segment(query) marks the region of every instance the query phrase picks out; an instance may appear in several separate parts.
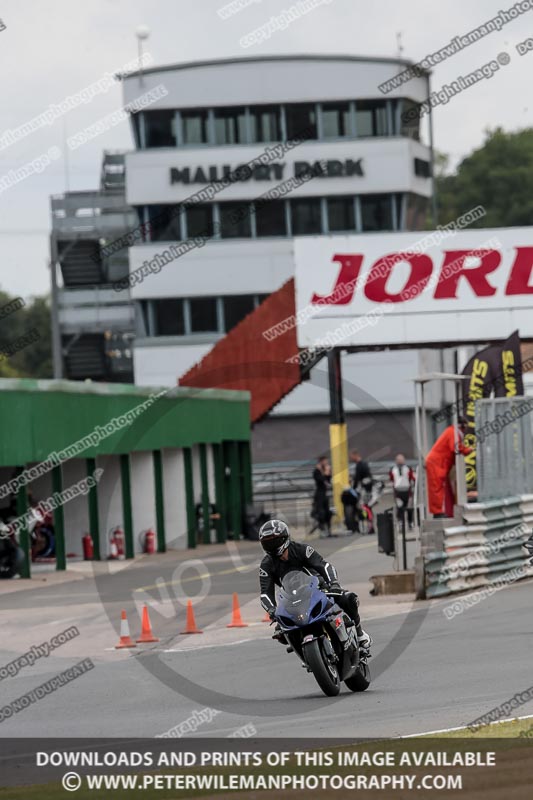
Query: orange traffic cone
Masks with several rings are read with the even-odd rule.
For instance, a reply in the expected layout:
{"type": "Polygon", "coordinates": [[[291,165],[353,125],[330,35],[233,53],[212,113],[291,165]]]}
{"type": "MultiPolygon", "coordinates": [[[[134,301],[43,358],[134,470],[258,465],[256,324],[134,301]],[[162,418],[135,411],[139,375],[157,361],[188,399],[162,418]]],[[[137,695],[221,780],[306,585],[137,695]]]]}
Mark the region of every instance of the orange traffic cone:
{"type": "Polygon", "coordinates": [[[129,648],[136,647],[135,643],[130,636],[129,625],[127,620],[126,611],[122,609],[121,616],[120,636],[119,643],[115,647],[115,649],[129,648]]]}
{"type": "Polygon", "coordinates": [[[137,639],[137,643],[144,643],[159,642],[159,638],[156,638],[153,634],[149,617],[147,605],[144,603],[142,614],[142,627],[141,636],[137,639]]]}
{"type": "Polygon", "coordinates": [[[204,632],[197,628],[193,608],[192,601],[189,599],[187,602],[187,612],[186,629],[180,633],[183,634],[201,634],[204,632]]]}
{"type": "Polygon", "coordinates": [[[237,627],[246,627],[249,625],[243,622],[241,615],[238,597],[237,593],[233,593],[233,606],[232,621],[226,627],[230,628],[237,627]]]}
{"type": "Polygon", "coordinates": [[[269,622],[272,620],[267,612],[265,612],[265,616],[263,617],[262,622],[269,622]]]}

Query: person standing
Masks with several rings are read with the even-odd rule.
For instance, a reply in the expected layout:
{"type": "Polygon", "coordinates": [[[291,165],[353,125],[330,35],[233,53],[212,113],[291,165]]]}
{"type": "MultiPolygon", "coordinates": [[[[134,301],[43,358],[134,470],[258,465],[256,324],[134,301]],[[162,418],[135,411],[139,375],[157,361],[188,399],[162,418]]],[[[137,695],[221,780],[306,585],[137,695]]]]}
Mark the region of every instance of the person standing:
{"type": "Polygon", "coordinates": [[[331,487],[331,468],[329,460],[326,456],[321,456],[318,460],[313,473],[313,479],[315,483],[315,489],[313,501],[313,508],[312,515],[317,523],[312,532],[318,527],[323,535],[331,536],[331,522],[332,514],[330,508],[330,503],[329,494],[331,487]]]}
{"type": "Polygon", "coordinates": [[[415,476],[413,470],[407,465],[403,454],[397,454],[395,461],[395,465],[389,470],[389,477],[393,486],[393,492],[396,503],[398,520],[400,525],[407,510],[408,529],[412,530],[414,517],[413,508],[410,502],[412,492],[415,482],[415,476]]]}
{"type": "Polygon", "coordinates": [[[358,451],[355,449],[350,452],[350,461],[355,464],[352,486],[356,491],[361,489],[368,494],[370,494],[372,490],[373,480],[369,464],[364,460],[358,451]]]}
{"type": "Polygon", "coordinates": [[[445,491],[449,473],[454,465],[456,452],[466,455],[472,452],[471,448],[466,447],[463,442],[467,426],[467,420],[460,417],[457,429],[452,425],[448,426],[437,440],[427,455],[425,462],[427,476],[429,512],[436,518],[445,518],[444,507],[445,491]]]}

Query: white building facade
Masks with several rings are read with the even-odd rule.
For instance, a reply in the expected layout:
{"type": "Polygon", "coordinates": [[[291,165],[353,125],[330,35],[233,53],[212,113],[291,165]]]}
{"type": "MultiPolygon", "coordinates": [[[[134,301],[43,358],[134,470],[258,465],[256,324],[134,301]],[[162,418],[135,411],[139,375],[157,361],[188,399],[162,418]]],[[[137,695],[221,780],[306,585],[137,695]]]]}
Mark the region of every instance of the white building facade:
{"type": "MultiPolygon", "coordinates": [[[[125,104],[152,90],[161,97],[145,110],[132,116],[136,150],[126,156],[126,198],[143,223],[150,223],[150,233],[129,251],[130,273],[155,256],[171,242],[179,242],[214,229],[212,238],[132,287],[131,295],[136,307],[135,382],[141,385],[174,385],[180,376],[207,353],[211,346],[266,297],[294,275],[293,237],[422,229],[432,197],[432,154],[430,145],[421,141],[420,122],[412,112],[429,94],[428,76],[419,76],[384,96],[377,86],[406,67],[405,60],[322,56],[277,56],[215,61],[155,68],[123,77],[125,104]],[[292,177],[308,178],[282,198],[253,207],[255,200],[292,177]],[[280,148],[267,163],[250,169],[245,166],[281,143],[302,140],[297,146],[280,148]],[[208,202],[187,204],[187,199],[209,186],[215,187],[208,202]],[[216,182],[237,170],[238,178],[221,190],[216,182]]],[[[359,392],[350,397],[350,385],[359,386],[382,408],[408,411],[413,406],[412,378],[421,371],[443,368],[440,351],[402,351],[355,353],[343,357],[346,411],[362,410],[359,392]]],[[[325,366],[318,365],[310,376],[275,408],[273,415],[321,414],[329,410],[325,366]]],[[[434,405],[440,405],[440,394],[435,394],[434,405]]]]}

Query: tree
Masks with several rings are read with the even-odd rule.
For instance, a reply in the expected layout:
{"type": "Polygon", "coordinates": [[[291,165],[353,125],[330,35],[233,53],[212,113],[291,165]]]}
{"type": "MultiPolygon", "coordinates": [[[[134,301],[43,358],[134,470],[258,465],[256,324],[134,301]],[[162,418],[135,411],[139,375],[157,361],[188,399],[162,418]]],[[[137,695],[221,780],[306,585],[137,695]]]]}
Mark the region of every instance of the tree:
{"type": "Polygon", "coordinates": [[[51,321],[48,297],[33,297],[23,306],[13,311],[6,316],[1,316],[3,307],[17,299],[0,290],[0,355],[0,377],[18,377],[51,378],[53,374],[51,348],[51,321]],[[26,334],[36,339],[25,345],[21,340],[26,334]],[[12,348],[18,348],[16,352],[11,353],[12,348]]]}
{"type": "Polygon", "coordinates": [[[484,144],[461,162],[454,174],[445,174],[446,158],[439,154],[436,172],[436,187],[439,212],[439,224],[446,224],[473,208],[482,205],[488,213],[471,226],[478,228],[509,227],[533,225],[533,136],[533,128],[507,133],[500,128],[491,131],[487,131],[484,144]]]}

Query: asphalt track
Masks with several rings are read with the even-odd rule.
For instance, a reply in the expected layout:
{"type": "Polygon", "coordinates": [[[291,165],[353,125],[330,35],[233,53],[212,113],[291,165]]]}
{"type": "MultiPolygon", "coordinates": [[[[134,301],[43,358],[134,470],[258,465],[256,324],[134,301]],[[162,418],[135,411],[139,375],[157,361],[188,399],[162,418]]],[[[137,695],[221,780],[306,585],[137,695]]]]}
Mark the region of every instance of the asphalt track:
{"type": "MultiPolygon", "coordinates": [[[[220,711],[192,735],[209,737],[228,736],[241,727],[253,725],[259,737],[389,737],[464,725],[533,685],[532,614],[533,582],[528,581],[506,588],[449,621],[442,611],[451,600],[416,603],[369,599],[367,578],[373,572],[392,567],[390,561],[376,553],[375,543],[362,539],[322,541],[319,546],[324,554],[332,553],[345,584],[347,571],[357,579],[351,583],[360,593],[365,626],[374,637],[373,682],[367,693],[353,694],[344,688],[338,698],[326,698],[295,657],[271,639],[257,602],[257,546],[244,542],[232,556],[225,550],[204,548],[196,567],[177,568],[171,554],[121,569],[111,576],[103,564],[98,578],[46,585],[34,581],[32,588],[2,593],[0,616],[3,633],[0,649],[0,665],[74,623],[80,628],[80,637],[12,677],[0,681],[0,706],[7,704],[83,658],[90,657],[96,667],[75,681],[0,723],[0,737],[151,737],[162,734],[207,707],[220,711]],[[134,605],[149,597],[161,600],[158,606],[152,605],[152,624],[161,641],[142,650],[115,652],[120,608],[127,607],[135,634],[138,630],[134,605]],[[185,595],[196,596],[203,581],[207,594],[196,607],[198,620],[206,632],[200,636],[178,636],[184,624],[185,595]],[[243,605],[243,617],[255,623],[244,629],[226,629],[231,592],[238,591],[243,605]]],[[[518,708],[516,715],[533,713],[533,701],[518,708]]]]}

